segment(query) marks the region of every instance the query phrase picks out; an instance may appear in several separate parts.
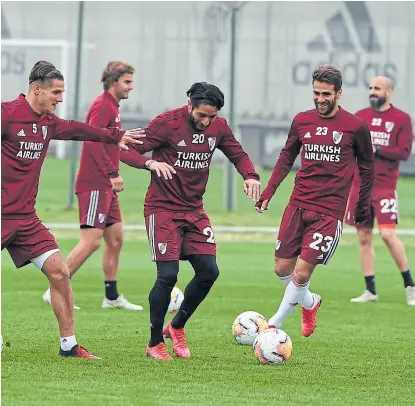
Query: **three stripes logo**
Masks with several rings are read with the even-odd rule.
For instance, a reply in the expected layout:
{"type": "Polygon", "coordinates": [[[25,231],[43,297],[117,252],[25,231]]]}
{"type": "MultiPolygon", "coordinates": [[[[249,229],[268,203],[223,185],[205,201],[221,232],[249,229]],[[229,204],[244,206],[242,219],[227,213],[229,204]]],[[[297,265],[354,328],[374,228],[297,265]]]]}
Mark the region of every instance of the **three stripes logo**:
{"type": "Polygon", "coordinates": [[[315,38],[307,43],[306,46],[309,51],[326,52],[334,51],[335,52],[353,52],[359,50],[355,42],[357,40],[361,50],[367,53],[379,53],[383,50],[365,2],[361,1],[349,2],[348,0],[345,4],[348,15],[342,11],[338,11],[325,22],[326,29],[330,44],[329,44],[323,32],[315,38]],[[355,40],[352,38],[356,36],[355,40]]]}
{"type": "MultiPolygon", "coordinates": [[[[344,85],[351,87],[367,87],[374,76],[383,75],[389,77],[395,85],[399,73],[397,65],[385,57],[379,35],[374,24],[366,1],[345,1],[342,8],[328,17],[318,35],[305,43],[305,57],[298,60],[292,65],[292,78],[295,85],[309,86],[312,73],[317,66],[321,64],[333,63],[342,72],[344,85]]],[[[381,14],[381,11],[376,8],[375,11],[381,14]]]]}

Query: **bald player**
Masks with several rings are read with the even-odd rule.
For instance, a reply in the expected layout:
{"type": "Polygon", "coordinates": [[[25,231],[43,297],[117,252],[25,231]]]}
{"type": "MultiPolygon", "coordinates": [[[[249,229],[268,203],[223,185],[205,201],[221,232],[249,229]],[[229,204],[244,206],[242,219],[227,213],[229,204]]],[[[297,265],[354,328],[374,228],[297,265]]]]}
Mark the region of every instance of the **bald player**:
{"type": "Polygon", "coordinates": [[[349,198],[349,205],[346,214],[346,223],[356,226],[360,249],[360,258],[366,284],[366,288],[361,296],[350,299],[355,303],[375,302],[379,300],[375,285],[375,276],[374,251],[372,241],[374,222],[376,218],[380,234],[402,275],[408,305],[415,306],[415,287],[409,268],[404,245],[395,232],[398,221],[398,202],[396,188],[399,172],[399,163],[408,159],[411,153],[413,138],[411,119],[408,114],[392,105],[390,101],[393,90],[393,84],[389,78],[382,76],[372,78],[369,89],[369,97],[370,107],[359,111],[355,114],[365,120],[369,127],[371,133],[372,145],[375,156],[375,176],[371,200],[371,215],[368,223],[356,225],[353,218],[353,214],[358,196],[360,182],[358,170],[355,174],[349,198]]]}

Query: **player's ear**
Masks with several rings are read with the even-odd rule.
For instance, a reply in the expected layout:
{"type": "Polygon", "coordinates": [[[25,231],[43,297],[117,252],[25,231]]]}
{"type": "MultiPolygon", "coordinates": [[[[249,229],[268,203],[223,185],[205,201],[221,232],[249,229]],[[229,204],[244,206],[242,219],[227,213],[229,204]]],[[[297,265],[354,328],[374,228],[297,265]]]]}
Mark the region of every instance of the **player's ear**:
{"type": "Polygon", "coordinates": [[[192,109],[193,109],[191,101],[189,99],[188,104],[188,112],[191,113],[192,109]]]}
{"type": "Polygon", "coordinates": [[[39,83],[34,83],[32,86],[33,91],[35,95],[39,95],[41,91],[41,87],[39,83]]]}
{"type": "Polygon", "coordinates": [[[339,99],[340,99],[340,98],[342,94],[342,88],[340,89],[339,90],[336,95],[336,98],[339,99]]]}

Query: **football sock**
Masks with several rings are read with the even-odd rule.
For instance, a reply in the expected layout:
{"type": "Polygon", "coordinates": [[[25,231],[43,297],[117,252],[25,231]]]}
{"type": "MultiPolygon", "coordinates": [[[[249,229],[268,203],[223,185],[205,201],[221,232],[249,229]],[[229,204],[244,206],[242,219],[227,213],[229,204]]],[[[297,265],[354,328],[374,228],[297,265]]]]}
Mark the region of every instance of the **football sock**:
{"type": "Polygon", "coordinates": [[[293,273],[289,274],[291,275],[285,276],[278,276],[279,278],[286,287],[289,283],[290,283],[292,279],[293,273]]]}
{"type": "Polygon", "coordinates": [[[77,343],[75,336],[74,334],[73,336],[65,337],[60,337],[60,345],[62,350],[65,351],[70,351],[77,343]]]}
{"type": "Polygon", "coordinates": [[[117,282],[116,280],[114,281],[105,281],[105,295],[108,300],[116,300],[119,296],[117,289],[117,282]]]}
{"type": "Polygon", "coordinates": [[[373,275],[369,276],[364,276],[366,284],[366,289],[373,294],[376,295],[375,282],[375,276],[373,275]]]}
{"type": "Polygon", "coordinates": [[[411,286],[411,287],[415,286],[414,281],[413,282],[412,277],[409,269],[406,271],[401,273],[404,281],[404,287],[407,288],[405,287],[411,286]]]}
{"type": "Polygon", "coordinates": [[[155,284],[150,292],[149,296],[150,312],[150,324],[151,336],[149,344],[150,347],[154,346],[164,341],[163,338],[163,332],[162,332],[164,320],[170,301],[171,297],[171,293],[172,287],[167,284],[165,284],[163,280],[157,279],[155,284]]]}
{"type": "Polygon", "coordinates": [[[200,304],[205,298],[213,285],[213,281],[209,280],[203,279],[198,275],[196,274],[186,287],[184,294],[184,299],[182,303],[181,307],[179,311],[175,316],[172,321],[172,327],[176,329],[180,329],[184,327],[186,323],[197,308],[200,304]]]}
{"type": "MultiPolygon", "coordinates": [[[[309,283],[308,281],[305,285],[300,285],[293,279],[287,286],[281,303],[275,315],[270,318],[268,324],[279,328],[287,317],[293,310],[298,303],[302,303],[306,294],[313,295],[308,291],[309,283]]],[[[306,298],[307,305],[309,305],[309,298],[306,298]]]]}

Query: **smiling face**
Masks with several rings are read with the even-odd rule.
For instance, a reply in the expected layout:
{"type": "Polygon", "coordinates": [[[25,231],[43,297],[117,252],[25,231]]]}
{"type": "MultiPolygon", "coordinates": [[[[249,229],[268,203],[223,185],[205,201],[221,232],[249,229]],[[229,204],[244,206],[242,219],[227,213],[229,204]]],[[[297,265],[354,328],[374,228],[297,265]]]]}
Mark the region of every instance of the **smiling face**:
{"type": "Polygon", "coordinates": [[[338,102],[341,96],[342,89],[336,92],[333,85],[325,82],[313,81],[313,100],[319,115],[323,117],[330,117],[334,115],[337,111],[338,106],[338,102]]]}
{"type": "Polygon", "coordinates": [[[189,121],[195,131],[199,132],[203,132],[210,126],[217,116],[218,110],[216,107],[208,105],[201,104],[197,107],[192,106],[190,101],[188,105],[189,117],[189,121]]]}
{"type": "Polygon", "coordinates": [[[133,84],[134,80],[134,75],[132,74],[127,73],[123,75],[119,78],[119,79],[113,82],[110,86],[109,91],[114,95],[116,99],[120,100],[124,99],[128,99],[130,90],[133,90],[134,86],[133,84]]]}
{"type": "Polygon", "coordinates": [[[52,80],[48,80],[42,83],[43,82],[33,83],[33,90],[35,97],[35,109],[38,113],[43,114],[55,114],[57,105],[63,101],[63,92],[65,91],[64,84],[63,80],[54,79],[52,80]]]}

